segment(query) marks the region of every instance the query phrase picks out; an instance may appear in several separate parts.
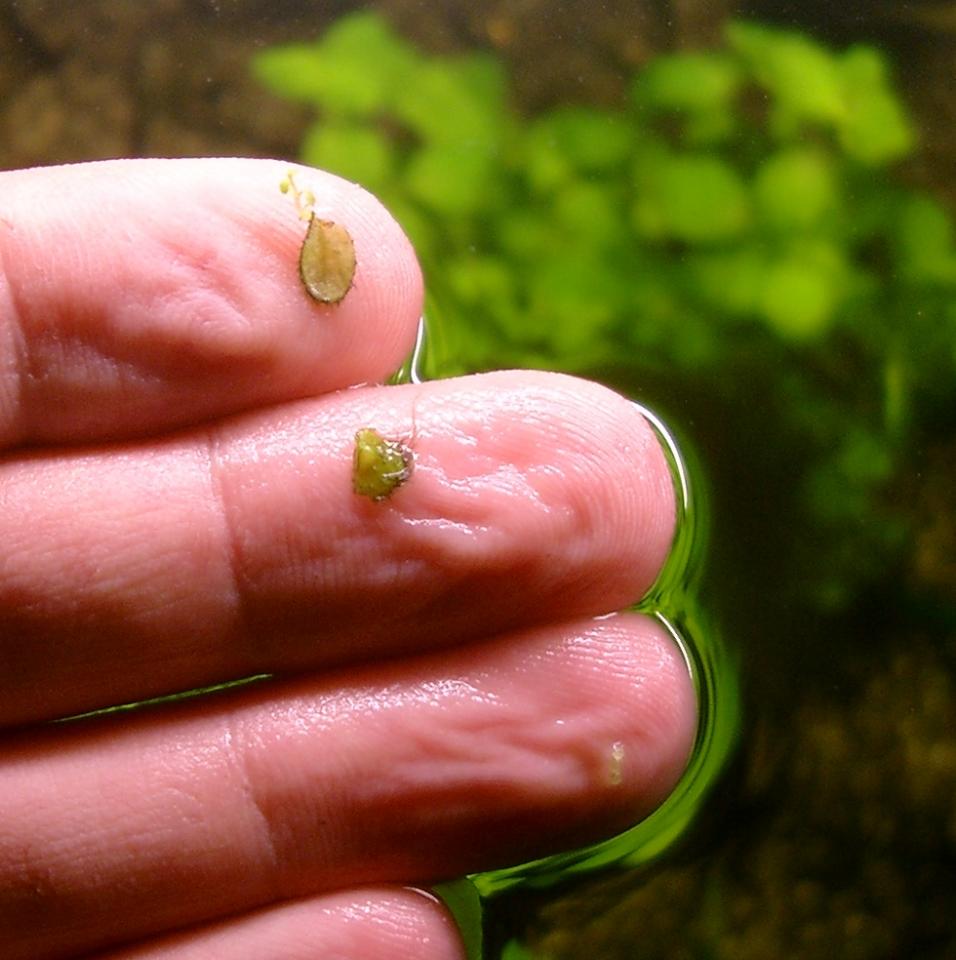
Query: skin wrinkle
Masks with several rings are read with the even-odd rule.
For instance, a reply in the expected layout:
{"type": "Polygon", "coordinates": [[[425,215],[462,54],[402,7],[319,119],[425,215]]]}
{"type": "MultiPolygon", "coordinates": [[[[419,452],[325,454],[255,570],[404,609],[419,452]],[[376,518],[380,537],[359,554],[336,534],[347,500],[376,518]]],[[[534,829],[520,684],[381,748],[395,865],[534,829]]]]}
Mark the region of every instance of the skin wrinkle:
{"type": "Polygon", "coordinates": [[[537,713],[521,715],[513,713],[492,718],[483,713],[472,718],[460,710],[453,712],[445,707],[442,718],[424,716],[407,732],[413,748],[409,759],[398,758],[389,772],[400,781],[406,779],[410,782],[432,779],[437,771],[452,784],[464,782],[469,783],[468,802],[474,802],[475,794],[487,789],[499,794],[504,790],[503,770],[521,770],[523,782],[511,784],[509,792],[519,795],[539,780],[547,782],[549,789],[566,792],[578,791],[589,781],[594,762],[593,752],[581,745],[575,750],[570,728],[556,727],[537,713]]]}
{"type": "MultiPolygon", "coordinates": [[[[499,792],[505,783],[504,770],[521,771],[521,777],[509,788],[518,796],[541,782],[559,793],[581,792],[589,782],[603,786],[606,763],[605,747],[620,734],[618,707],[600,700],[607,680],[604,655],[623,664],[617,678],[632,690],[644,685],[644,670],[635,678],[632,660],[624,670],[625,652],[609,640],[606,627],[584,633],[585,640],[568,640],[559,650],[565,657],[571,653],[571,664],[561,661],[557,650],[538,651],[517,669],[531,680],[539,672],[541,659],[554,661],[563,674],[574,673],[576,689],[572,697],[560,682],[541,690],[537,700],[497,694],[492,697],[469,684],[466,699],[475,711],[446,698],[426,705],[439,708],[440,717],[419,709],[408,722],[407,734],[412,743],[408,754],[393,754],[388,774],[411,783],[431,780],[436,770],[451,782],[470,783],[469,796],[486,789],[499,792]],[[559,712],[564,722],[558,727],[550,719],[559,712]],[[583,727],[593,731],[586,739],[580,735],[583,727]],[[592,691],[582,700],[580,691],[592,691]]],[[[489,675],[484,682],[493,686],[498,680],[489,675]]]]}
{"type": "Polygon", "coordinates": [[[277,822],[267,811],[255,786],[255,782],[250,770],[249,747],[246,735],[238,727],[235,716],[227,713],[223,719],[223,741],[227,761],[249,814],[243,819],[246,823],[250,820],[258,823],[266,860],[270,869],[266,872],[272,877],[271,900],[278,901],[288,898],[291,892],[283,890],[281,881],[284,874],[279,842],[280,833],[277,822]]]}
{"type": "MultiPolygon", "coordinates": [[[[571,561],[586,559],[602,518],[591,496],[582,496],[567,504],[564,484],[550,462],[528,465],[529,477],[512,467],[508,472],[519,484],[499,484],[494,493],[510,518],[505,531],[483,484],[482,470],[488,468],[499,482],[505,472],[498,469],[499,460],[507,455],[507,438],[502,452],[496,410],[484,410],[478,428],[470,423],[478,396],[454,410],[438,396],[436,406],[455,419],[450,433],[430,433],[420,424],[414,480],[382,505],[358,506],[367,515],[361,529],[372,527],[372,538],[364,537],[353,553],[339,533],[307,548],[314,575],[327,585],[331,571],[319,561],[337,547],[352,557],[347,567],[360,566],[363,579],[377,570],[374,582],[381,586],[407,574],[410,559],[442,574],[442,595],[449,603],[457,597],[458,570],[464,575],[479,567],[486,579],[495,573],[519,573],[523,564],[537,560],[531,546],[544,535],[561,544],[562,564],[536,563],[522,575],[535,577],[536,583],[558,585],[571,553],[571,561]],[[495,445],[494,455],[477,453],[477,464],[460,456],[474,449],[459,442],[462,431],[468,428],[495,445]],[[464,492],[447,484],[448,474],[469,478],[464,492]],[[483,499],[475,495],[475,487],[481,487],[483,499]],[[457,460],[447,452],[457,451],[457,460]],[[402,527],[409,535],[400,537],[402,527]]],[[[606,450],[588,460],[586,481],[591,488],[603,479],[616,455],[606,450]]],[[[419,422],[432,423],[435,416],[431,396],[419,408],[419,422]]],[[[430,593],[433,603],[445,603],[437,593],[424,589],[415,610],[421,610],[430,593]]],[[[608,571],[590,570],[581,576],[598,584],[608,571]]],[[[526,401],[509,394],[501,415],[526,401]]],[[[519,439],[514,442],[526,457],[535,450],[519,439]]],[[[538,428],[522,424],[521,437],[538,428]]],[[[313,430],[327,431],[331,425],[318,422],[313,430]]],[[[389,408],[395,419],[402,420],[401,411],[389,408]]],[[[567,454],[575,453],[572,441],[568,441],[567,454]]],[[[550,424],[549,430],[560,433],[559,424],[550,424]]],[[[603,536],[617,537],[615,530],[607,530],[603,536]]],[[[537,385],[533,395],[548,392],[537,385]]],[[[638,502],[630,495],[626,501],[635,506],[638,502]]],[[[648,520],[652,527],[661,521],[648,520]]]]}
{"type": "MultiPolygon", "coordinates": [[[[601,657],[593,656],[587,676],[572,661],[561,666],[561,677],[574,677],[570,688],[556,676],[542,690],[544,700],[532,701],[502,693],[510,708],[497,719],[486,713],[475,719],[473,740],[467,734],[458,739],[445,725],[420,718],[415,728],[422,730],[421,754],[437,749],[440,762],[431,765],[426,757],[413,755],[405,769],[416,794],[422,797],[404,831],[407,841],[414,844],[417,831],[428,830],[438,837],[457,818],[504,805],[520,810],[537,809],[539,818],[548,807],[550,798],[591,795],[590,804],[603,794],[605,827],[622,829],[647,812],[666,793],[678,772],[649,737],[637,733],[633,718],[621,726],[622,714],[636,685],[628,682],[628,696],[619,700],[607,691],[601,669],[601,657]],[[607,775],[611,746],[621,741],[627,748],[622,774],[629,787],[609,786],[607,775]],[[530,744],[518,740],[516,752],[510,752],[514,729],[529,721],[539,724],[540,734],[532,734],[530,744]],[[443,790],[441,783],[451,770],[469,787],[465,793],[443,790]],[[450,757],[441,751],[441,738],[449,736],[454,750],[450,757]],[[645,783],[648,793],[635,805],[635,786],[645,783]],[[552,695],[566,689],[569,699],[557,704],[552,695]],[[552,749],[557,741],[568,743],[571,750],[552,749]],[[429,782],[436,768],[442,776],[438,783],[429,782]],[[576,750],[574,736],[587,743],[576,750]],[[562,724],[552,722],[556,714],[561,714],[562,724]],[[593,692],[582,698],[582,691],[590,688],[593,692]],[[504,750],[496,749],[502,735],[504,750]],[[432,744],[431,736],[439,737],[439,744],[432,744]]],[[[575,846],[595,840],[573,825],[574,813],[560,804],[547,815],[555,818],[551,828],[563,837],[559,845],[575,846]]],[[[685,714],[663,739],[668,740],[679,729],[681,739],[690,732],[686,725],[687,688],[682,684],[685,714]]],[[[499,828],[513,836],[519,821],[498,820],[499,828]]],[[[535,681],[539,672],[533,667],[538,654],[521,668],[535,681]]],[[[402,773],[402,755],[391,755],[390,765],[402,773]]],[[[385,783],[378,785],[386,796],[403,788],[385,783]]],[[[522,847],[523,859],[539,855],[542,851],[522,847]]],[[[544,659],[561,661],[554,650],[544,659]]],[[[670,641],[660,637],[655,643],[670,641]]]]}
{"type": "MultiPolygon", "coordinates": [[[[494,560],[495,544],[474,539],[477,528],[495,529],[489,520],[476,524],[474,515],[464,524],[460,519],[462,503],[455,490],[451,500],[425,480],[441,482],[440,474],[431,469],[434,458],[429,456],[429,445],[434,439],[419,445],[414,489],[402,490],[383,505],[368,505],[349,498],[350,510],[344,514],[362,513],[361,523],[351,522],[348,526],[317,541],[296,523],[290,534],[289,577],[297,580],[306,572],[294,573],[294,565],[305,563],[312,572],[305,579],[324,586],[346,574],[341,568],[359,568],[366,586],[390,584],[397,586],[395,575],[407,580],[410,569],[426,560],[432,569],[448,573],[458,568],[465,570],[481,556],[490,562],[494,560]],[[423,536],[432,518],[441,529],[438,537],[423,536]],[[400,534],[402,525],[412,534],[403,543],[400,534]],[[457,540],[448,538],[456,529],[463,535],[457,540]],[[303,553],[299,554],[294,542],[301,542],[303,553]],[[354,538],[356,529],[363,531],[359,539],[354,538]],[[449,524],[448,517],[453,517],[457,523],[449,524]]],[[[317,497],[321,494],[315,484],[331,485],[330,497],[341,496],[331,474],[333,463],[313,462],[279,444],[274,454],[290,461],[301,484],[304,497],[317,497]]],[[[240,449],[231,451],[229,458],[248,474],[253,449],[260,461],[273,453],[253,433],[241,446],[251,451],[249,456],[240,449]]],[[[338,429],[335,423],[325,421],[321,414],[310,434],[338,429]]],[[[341,457],[343,464],[350,454],[348,449],[330,451],[332,461],[341,457]]],[[[498,564],[515,565],[506,555],[498,564]]],[[[490,515],[486,504],[480,512],[482,518],[490,515]]],[[[515,553],[510,544],[508,554],[515,553]]]]}
{"type": "MultiPolygon", "coordinates": [[[[289,825],[284,837],[279,831],[276,844],[285,876],[285,895],[300,895],[309,883],[315,884],[316,871],[349,874],[349,860],[364,850],[368,821],[401,816],[401,808],[389,810],[391,798],[407,790],[416,800],[416,810],[422,803],[421,787],[415,779],[402,779],[401,756],[390,751],[387,764],[380,764],[378,738],[369,736],[371,729],[391,729],[399,715],[402,729],[410,716],[434,717],[434,711],[447,712],[449,702],[490,704],[496,699],[466,680],[438,676],[407,687],[395,684],[340,690],[302,702],[293,696],[278,714],[243,740],[254,745],[247,748],[249,777],[267,819],[284,818],[289,825]],[[275,771],[270,760],[279,745],[273,741],[279,728],[290,731],[281,738],[289,749],[288,760],[303,756],[298,766],[306,776],[296,781],[293,794],[275,794],[274,783],[288,780],[289,769],[275,771]],[[328,747],[341,744],[349,749],[330,758],[328,747]],[[321,761],[309,760],[320,749],[321,761]],[[332,823],[339,824],[333,835],[329,833],[332,823]],[[289,722],[290,714],[298,718],[295,726],[289,722]],[[357,831],[341,826],[353,822],[357,831]],[[324,771],[332,772],[328,780],[322,779],[324,771]],[[310,838],[306,845],[301,841],[306,832],[310,838]],[[298,798],[290,814],[293,796],[298,798]]],[[[361,860],[360,874],[377,873],[377,868],[361,860]]],[[[401,743],[414,749],[414,742],[402,736],[401,743]]]]}
{"type": "Polygon", "coordinates": [[[30,523],[15,522],[7,533],[8,551],[0,584],[8,610],[3,648],[27,658],[33,645],[25,640],[17,641],[17,633],[40,640],[51,655],[35,661],[38,690],[49,684],[50,656],[55,664],[63,643],[50,632],[51,617],[70,624],[75,646],[72,666],[94,673],[98,644],[112,644],[129,675],[148,674],[151,660],[157,660],[154,641],[164,642],[163,670],[184,656],[197,660],[204,648],[189,637],[207,625],[213,630],[226,619],[222,562],[207,562],[215,552],[213,538],[204,536],[209,515],[201,510],[200,525],[182,492],[202,475],[199,455],[179,458],[174,440],[163,449],[153,451],[143,469],[128,469],[142,464],[138,456],[116,453],[112,475],[127,481],[114,492],[99,483],[99,453],[33,455],[35,469],[19,460],[8,461],[5,487],[11,496],[4,505],[4,515],[12,519],[18,513],[31,515],[30,523]],[[194,581],[184,559],[205,573],[210,589],[203,595],[192,597],[186,588],[194,581]],[[66,494],[75,507],[68,512],[46,509],[66,494]],[[38,592],[42,570],[49,569],[56,577],[38,592]],[[184,536],[193,555],[183,558],[178,551],[184,536]],[[167,496],[155,495],[160,480],[167,485],[167,496]],[[210,615],[209,621],[195,619],[197,608],[210,615]],[[45,485],[44,477],[59,477],[59,485],[45,485]],[[100,531],[98,539],[86,536],[92,525],[100,531]],[[64,478],[61,466],[68,461],[71,467],[64,478]],[[135,641],[123,639],[124,634],[135,636],[135,641]]]}
{"type": "Polygon", "coordinates": [[[69,219],[77,212],[67,204],[56,207],[52,200],[34,194],[29,205],[30,213],[44,215],[37,218],[43,229],[26,230],[17,254],[30,265],[17,279],[30,281],[30,292],[38,291],[41,298],[47,297],[45,312],[28,309],[29,299],[25,291],[20,298],[21,307],[17,312],[18,323],[24,342],[20,368],[24,386],[21,396],[25,417],[25,431],[32,432],[34,424],[41,423],[58,404],[59,396],[55,391],[47,395],[51,387],[89,381],[89,371],[95,371],[95,380],[122,382],[116,371],[116,364],[104,364],[97,345],[108,331],[95,329],[99,314],[88,312],[81,298],[49,295],[56,286],[56,275],[99,278],[105,270],[110,274],[115,263],[95,263],[90,260],[90,238],[107,230],[105,219],[86,225],[86,242],[74,244],[57,242],[57,264],[47,264],[42,257],[29,257],[34,249],[42,249],[46,234],[69,237],[80,226],[69,219]]]}
{"type": "MultiPolygon", "coordinates": [[[[460,447],[458,457],[428,456],[427,451],[419,456],[418,470],[422,476],[433,476],[436,489],[420,491],[415,506],[431,493],[419,513],[429,513],[444,526],[448,518],[447,503],[454,504],[459,525],[467,519],[477,529],[495,529],[489,518],[496,516],[498,499],[492,499],[491,493],[498,495],[502,504],[521,503],[521,520],[526,523],[532,516],[541,516],[543,523],[550,525],[559,512],[568,512],[570,505],[547,495],[548,481],[563,480],[567,471],[557,467],[554,462],[536,460],[537,442],[529,443],[529,437],[544,433],[553,460],[577,459],[582,452],[561,433],[567,425],[550,422],[536,410],[534,418],[524,417],[522,431],[512,440],[508,429],[499,429],[498,420],[525,406],[524,398],[509,395],[509,406],[475,411],[469,404],[449,412],[455,417],[452,432],[434,438],[438,443],[460,447]],[[462,503],[471,504],[472,508],[463,518],[462,503]],[[460,437],[471,434],[471,443],[462,445],[460,437]],[[448,489],[455,495],[451,501],[441,496],[448,489]]],[[[445,404],[429,398],[429,421],[438,422],[437,415],[445,404]]],[[[417,522],[423,518],[412,516],[411,520],[417,522]]]]}
{"type": "MultiPolygon", "coordinates": [[[[150,360],[150,352],[142,349],[139,339],[155,337],[149,319],[154,315],[175,319],[173,323],[164,322],[162,333],[169,350],[168,359],[162,366],[182,370],[180,361],[184,352],[215,368],[226,368],[241,364],[255,370],[266,369],[275,357],[276,330],[257,321],[256,311],[249,308],[257,302],[242,279],[246,277],[231,261],[227,262],[218,244],[204,231],[202,235],[190,237],[190,248],[183,252],[181,236],[162,237],[155,241],[161,250],[153,256],[167,264],[157,298],[140,307],[145,319],[139,336],[130,336],[133,357],[150,360]]],[[[237,222],[231,217],[221,228],[227,235],[236,230],[237,222]]],[[[257,270],[271,260],[267,254],[257,258],[257,270]]],[[[261,252],[265,244],[260,236],[253,248],[261,252]]]]}
{"type": "Polygon", "coordinates": [[[344,771],[354,766],[337,746],[340,740],[350,743],[357,723],[367,718],[370,710],[392,708],[397,697],[389,691],[365,692],[361,697],[346,689],[327,694],[323,691],[302,699],[293,694],[282,702],[277,710],[265,716],[240,710],[231,724],[231,748],[239,758],[246,798],[266,831],[274,872],[272,883],[278,899],[296,898],[313,891],[317,887],[329,888],[342,865],[349,843],[347,824],[350,818],[360,823],[361,815],[341,786],[346,780],[344,771]]]}
{"type": "Polygon", "coordinates": [[[27,343],[20,319],[22,306],[16,287],[11,282],[7,267],[6,236],[16,228],[4,219],[0,227],[0,308],[9,345],[9,355],[4,351],[4,375],[3,405],[0,409],[0,448],[15,445],[24,434],[22,418],[25,409],[24,394],[26,387],[24,376],[27,366],[27,343]]]}
{"type": "MultiPolygon", "coordinates": [[[[231,604],[236,635],[242,637],[255,637],[255,629],[249,616],[247,592],[241,575],[237,534],[222,480],[222,462],[219,454],[222,434],[219,426],[210,428],[205,434],[203,447],[206,472],[208,478],[210,499],[219,522],[222,533],[222,551],[225,557],[230,576],[231,604]]],[[[247,646],[247,655],[250,670],[257,669],[254,646],[247,646]]]]}

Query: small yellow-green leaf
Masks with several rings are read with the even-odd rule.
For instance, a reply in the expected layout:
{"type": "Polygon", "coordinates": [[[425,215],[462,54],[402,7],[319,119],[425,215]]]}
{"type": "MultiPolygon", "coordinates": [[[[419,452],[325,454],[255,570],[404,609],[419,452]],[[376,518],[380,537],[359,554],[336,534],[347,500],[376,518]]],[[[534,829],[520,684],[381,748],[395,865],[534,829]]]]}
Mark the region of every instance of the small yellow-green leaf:
{"type": "Polygon", "coordinates": [[[828,251],[825,247],[817,250],[795,251],[768,265],[764,278],[764,287],[758,302],[758,311],[772,330],[783,339],[796,344],[809,343],[821,339],[828,333],[843,295],[844,277],[838,254],[832,254],[832,262],[828,262],[828,251]]]}
{"type": "Polygon", "coordinates": [[[751,218],[751,206],[747,187],[737,170],[719,155],[706,153],[648,155],[638,158],[635,170],[635,183],[638,193],[634,206],[633,218],[638,230],[645,236],[671,237],[691,243],[720,242],[735,238],[746,232],[751,218]]]}
{"type": "Polygon", "coordinates": [[[736,94],[742,82],[742,72],[738,63],[724,54],[691,52],[659,56],[639,73],[633,86],[633,96],[639,106],[649,105],[657,109],[704,113],[725,109],[736,94]]]}
{"type": "Polygon", "coordinates": [[[893,89],[886,61],[880,52],[870,47],[858,46],[850,49],[841,57],[840,65],[844,94],[848,108],[839,125],[838,130],[841,144],[849,155],[865,164],[876,166],[886,165],[910,153],[914,147],[916,135],[902,102],[893,89]]]}
{"type": "Polygon", "coordinates": [[[367,427],[356,431],[352,475],[353,490],[356,494],[377,501],[387,498],[411,476],[413,461],[412,451],[407,444],[401,441],[385,439],[376,429],[367,427]]]}
{"type": "Polygon", "coordinates": [[[784,148],[768,157],[757,170],[754,182],[754,194],[760,214],[768,225],[783,232],[796,232],[814,227],[836,204],[837,188],[833,162],[822,150],[801,146],[784,148]]]}
{"type": "Polygon", "coordinates": [[[307,232],[300,251],[299,265],[300,277],[310,296],[323,303],[337,303],[342,300],[352,286],[356,263],[354,245],[351,236],[345,227],[332,221],[322,220],[313,214],[310,218],[307,232]]]}

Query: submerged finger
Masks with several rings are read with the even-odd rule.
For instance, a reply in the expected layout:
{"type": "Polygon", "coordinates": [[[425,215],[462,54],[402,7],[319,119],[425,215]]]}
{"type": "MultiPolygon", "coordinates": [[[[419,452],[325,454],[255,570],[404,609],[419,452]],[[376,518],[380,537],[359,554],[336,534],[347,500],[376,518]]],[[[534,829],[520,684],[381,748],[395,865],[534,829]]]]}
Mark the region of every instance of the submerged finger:
{"type": "Polygon", "coordinates": [[[260,673],[310,669],[329,664],[451,645],[517,626],[609,612],[635,601],[651,584],[666,556],[674,526],[674,494],[662,450],[641,413],[627,400],[595,384],[556,375],[515,372],[403,387],[356,390],[235,420],[213,433],[186,434],[163,445],[18,458],[0,465],[0,539],[5,545],[0,588],[0,722],[23,723],[260,673]],[[412,457],[410,478],[382,500],[353,492],[355,432],[370,425],[407,446],[412,457]]]}
{"type": "Polygon", "coordinates": [[[0,942],[24,946],[6,954],[11,960],[60,958],[333,888],[395,882],[420,884],[530,858],[613,834],[645,815],[670,792],[687,760],[695,729],[694,694],[684,661],[670,637],[652,619],[623,615],[542,628],[459,650],[357,670],[335,677],[253,688],[200,703],[52,728],[6,742],[0,766],[0,942]]]}
{"type": "Polygon", "coordinates": [[[399,365],[412,343],[421,306],[421,281],[413,252],[396,223],[373,197],[355,185],[319,171],[296,167],[298,185],[313,192],[316,217],[336,224],[355,247],[354,277],[337,280],[342,302],[321,303],[308,293],[298,270],[306,228],[289,196],[279,191],[290,165],[268,160],[194,159],[117,161],[0,173],[0,448],[23,443],[75,442],[139,436],[241,410],[385,378],[399,365]]]}

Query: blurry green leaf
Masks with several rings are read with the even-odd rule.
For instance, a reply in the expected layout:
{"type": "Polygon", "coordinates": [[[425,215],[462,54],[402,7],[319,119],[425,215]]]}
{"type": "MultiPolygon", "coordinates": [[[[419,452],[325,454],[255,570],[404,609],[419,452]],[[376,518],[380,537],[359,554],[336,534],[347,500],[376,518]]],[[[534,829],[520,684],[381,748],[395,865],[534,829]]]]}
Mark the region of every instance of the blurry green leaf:
{"type": "Polygon", "coordinates": [[[835,201],[836,189],[832,160],[819,150],[807,147],[795,147],[779,151],[764,161],[757,172],[754,185],[755,200],[762,218],[774,229],[786,232],[806,230],[816,224],[832,207],[835,201]]]}
{"type": "Polygon", "coordinates": [[[556,356],[571,367],[606,350],[606,328],[615,318],[629,295],[626,277],[605,262],[575,252],[550,258],[529,269],[528,282],[529,309],[522,319],[518,335],[549,343],[556,356]]]}
{"type": "Polygon", "coordinates": [[[470,305],[482,304],[509,303],[513,302],[515,295],[517,278],[503,261],[494,257],[474,255],[465,255],[450,261],[447,266],[447,281],[452,291],[464,302],[470,305]]]}
{"type": "Polygon", "coordinates": [[[640,110],[650,110],[652,114],[669,112],[680,115],[682,122],[681,139],[689,145],[705,146],[723,142],[733,136],[738,124],[734,101],[742,83],[743,75],[739,65],[731,58],[721,53],[686,53],[658,57],[636,76],[632,88],[632,99],[640,110]]]}
{"type": "Polygon", "coordinates": [[[580,181],[568,185],[555,199],[553,211],[554,223],[562,229],[563,239],[594,249],[611,247],[623,241],[626,228],[625,213],[621,199],[609,185],[580,181]]]}
{"type": "Polygon", "coordinates": [[[253,70],[257,79],[273,92],[288,99],[321,105],[324,98],[322,79],[323,74],[315,44],[291,44],[265,49],[253,59],[253,70]]]}
{"type": "Polygon", "coordinates": [[[910,281],[956,284],[956,245],[954,241],[953,223],[944,209],[929,197],[915,194],[904,201],[900,212],[897,239],[897,246],[899,265],[903,276],[910,281]]]}
{"type": "Polygon", "coordinates": [[[768,256],[761,247],[754,245],[737,248],[727,251],[696,253],[687,262],[697,292],[709,305],[723,312],[738,316],[751,315],[756,308],[764,287],[768,256]]]}
{"type": "Polygon", "coordinates": [[[873,513],[873,505],[871,499],[872,491],[892,476],[894,464],[893,452],[884,438],[862,423],[849,425],[834,451],[825,458],[809,479],[808,492],[814,501],[814,512],[819,516],[839,518],[849,515],[863,520],[873,513]]]}
{"type": "Polygon", "coordinates": [[[629,322],[626,327],[629,342],[644,350],[661,351],[665,341],[680,324],[685,314],[685,310],[678,285],[672,276],[673,268],[669,270],[659,259],[649,257],[632,263],[628,306],[629,322]]]}
{"type": "Polygon", "coordinates": [[[621,166],[629,156],[634,135],[633,130],[621,113],[592,108],[566,106],[555,110],[534,122],[530,140],[531,148],[559,156],[574,170],[589,173],[610,171],[621,166]]]}
{"type": "Polygon", "coordinates": [[[301,150],[302,159],[307,163],[356,181],[368,189],[375,191],[382,189],[391,177],[395,167],[394,149],[389,141],[376,128],[369,125],[346,122],[320,122],[311,126],[304,139],[301,150]]]}
{"type": "Polygon", "coordinates": [[[496,206],[501,196],[494,191],[492,158],[480,150],[472,147],[456,145],[425,146],[412,155],[405,170],[405,185],[411,196],[439,215],[457,219],[472,216],[478,212],[496,206]]]}
{"type": "Polygon", "coordinates": [[[849,155],[862,162],[874,165],[885,164],[908,154],[914,146],[914,133],[899,99],[891,89],[884,59],[880,53],[871,47],[858,46],[850,49],[841,59],[840,66],[847,109],[839,124],[840,142],[849,155]]]}
{"type": "Polygon", "coordinates": [[[842,119],[846,111],[840,66],[833,54],[807,37],[788,31],[749,22],[731,21],[725,31],[729,45],[749,67],[758,83],[773,96],[776,108],[784,122],[807,120],[832,123],[842,119]]]}
{"type": "Polygon", "coordinates": [[[288,45],[265,50],[254,58],[253,66],[256,76],[273,91],[288,98],[309,103],[341,116],[366,116],[385,109],[390,103],[396,90],[401,88],[405,76],[414,71],[418,59],[412,48],[394,34],[381,16],[372,12],[359,12],[336,21],[317,43],[288,45]]]}
{"type": "Polygon", "coordinates": [[[720,325],[715,323],[710,312],[703,314],[692,306],[684,294],[685,283],[680,268],[649,258],[635,262],[629,285],[629,317],[625,329],[627,341],[642,364],[669,366],[674,365],[685,371],[693,371],[718,361],[721,355],[718,333],[720,325]]]}
{"type": "Polygon", "coordinates": [[[636,76],[632,91],[635,102],[640,106],[649,106],[655,109],[703,113],[724,110],[737,93],[741,85],[742,75],[738,64],[724,54],[716,53],[682,53],[658,57],[636,76]]]}
{"type": "Polygon", "coordinates": [[[839,436],[811,467],[803,489],[808,511],[828,548],[828,564],[811,585],[814,593],[813,602],[825,608],[842,606],[851,600],[860,577],[865,581],[886,576],[895,566],[893,555],[913,539],[904,517],[886,511],[885,485],[897,469],[894,451],[885,438],[856,416],[848,420],[844,412],[844,424],[839,436]]]}
{"type": "Polygon", "coordinates": [[[857,46],[838,57],[806,36],[748,22],[731,22],[726,29],[728,42],[749,66],[757,82],[773,95],[772,115],[775,133],[789,137],[799,134],[803,122],[821,124],[835,131],[844,150],[858,161],[873,165],[884,164],[903,156],[913,148],[913,133],[900,101],[890,87],[884,57],[872,47],[857,46]]]}
{"type": "Polygon", "coordinates": [[[822,337],[831,327],[845,287],[845,266],[838,250],[824,244],[815,244],[796,250],[769,264],[764,276],[763,289],[758,306],[761,313],[769,324],[783,339],[795,342],[807,342],[822,337]]]}
{"type": "Polygon", "coordinates": [[[774,330],[786,340],[805,341],[815,339],[828,329],[836,303],[832,281],[824,274],[803,262],[791,259],[778,262],[771,267],[767,276],[761,306],[764,315],[774,330]]]}
{"type": "Polygon", "coordinates": [[[502,65],[491,56],[474,54],[467,57],[453,58],[435,58],[424,63],[406,78],[395,94],[395,114],[402,122],[429,144],[466,146],[486,150],[496,147],[499,142],[505,121],[506,80],[502,65]]]}
{"type": "Polygon", "coordinates": [[[531,124],[523,139],[521,161],[523,178],[532,192],[539,194],[548,194],[556,192],[575,176],[575,171],[570,159],[563,151],[560,140],[548,116],[531,124]]]}
{"type": "Polygon", "coordinates": [[[890,478],[893,471],[893,455],[884,438],[869,430],[860,428],[854,431],[845,438],[837,456],[837,464],[844,479],[853,483],[862,483],[874,486],[890,478]]]}
{"type": "Polygon", "coordinates": [[[558,242],[548,208],[522,205],[518,207],[503,211],[497,226],[497,237],[506,258],[539,259],[550,254],[558,242]]]}
{"type": "Polygon", "coordinates": [[[689,146],[705,147],[715,145],[732,139],[738,130],[738,118],[731,108],[716,108],[715,109],[688,115],[684,123],[681,140],[689,146]]]}
{"type": "Polygon", "coordinates": [[[731,165],[716,155],[698,154],[675,154],[667,158],[662,156],[660,162],[640,162],[635,174],[637,197],[634,208],[634,222],[640,232],[650,237],[669,237],[694,243],[703,243],[727,240],[741,235],[750,222],[751,212],[747,190],[740,176],[731,165]]]}

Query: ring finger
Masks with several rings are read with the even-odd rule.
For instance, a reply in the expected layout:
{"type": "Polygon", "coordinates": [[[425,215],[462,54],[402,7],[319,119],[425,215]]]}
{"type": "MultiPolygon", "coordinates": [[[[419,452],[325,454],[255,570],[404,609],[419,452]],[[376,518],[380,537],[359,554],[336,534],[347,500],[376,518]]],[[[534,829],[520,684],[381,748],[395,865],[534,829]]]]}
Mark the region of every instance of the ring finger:
{"type": "Polygon", "coordinates": [[[540,628],[457,650],[328,676],[246,689],[197,702],[58,726],[8,739],[0,758],[0,934],[10,960],[53,960],[327,890],[371,883],[426,883],[571,847],[623,829],[651,810],[674,786],[689,752],[695,725],[694,693],[682,656],[663,629],[643,617],[625,615],[540,628]]]}

